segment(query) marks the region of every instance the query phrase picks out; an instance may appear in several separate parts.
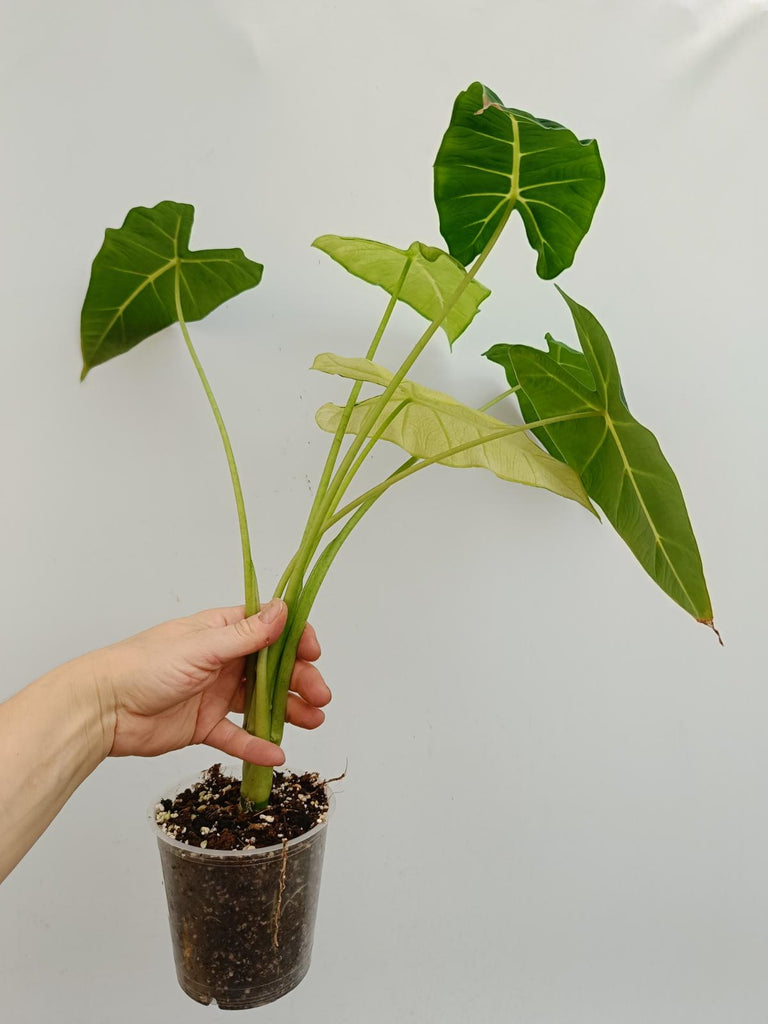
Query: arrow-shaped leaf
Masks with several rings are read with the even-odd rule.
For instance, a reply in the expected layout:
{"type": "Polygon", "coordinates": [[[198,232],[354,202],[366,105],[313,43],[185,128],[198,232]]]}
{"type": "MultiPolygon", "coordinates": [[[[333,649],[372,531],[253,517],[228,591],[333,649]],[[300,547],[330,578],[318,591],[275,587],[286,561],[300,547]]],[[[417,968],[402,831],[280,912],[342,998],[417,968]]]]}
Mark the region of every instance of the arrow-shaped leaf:
{"type": "Polygon", "coordinates": [[[522,110],[504,107],[496,94],[476,81],[455,102],[451,120],[435,160],[435,199],[440,217],[440,228],[451,255],[467,266],[484,248],[492,235],[513,209],[519,210],[530,245],[538,252],[537,272],[541,278],[552,279],[573,262],[576,250],[588,229],[604,187],[604,172],[596,141],[580,141],[572,132],[553,121],[537,118],[522,110]]]}
{"type": "MultiPolygon", "coordinates": [[[[389,422],[380,436],[419,458],[431,458],[445,451],[509,429],[509,425],[489,415],[470,408],[447,395],[405,380],[397,389],[381,414],[380,422],[389,422]]],[[[464,468],[475,467],[488,469],[501,479],[544,488],[592,509],[579,478],[570,467],[547,454],[521,430],[439,460],[442,464],[464,468]]],[[[365,359],[346,359],[329,353],[316,357],[313,368],[352,379],[364,380],[386,388],[393,375],[388,370],[365,359]]],[[[343,410],[339,405],[327,404],[318,411],[316,418],[319,426],[330,433],[337,429],[343,410]]],[[[354,407],[346,433],[358,433],[375,398],[360,403],[354,407]]]]}
{"type": "Polygon", "coordinates": [[[592,382],[585,384],[582,363],[565,354],[566,347],[550,343],[550,354],[523,345],[498,345],[485,354],[505,368],[509,382],[521,386],[524,400],[520,407],[526,420],[593,411],[600,416],[548,425],[542,440],[552,452],[562,458],[579,474],[589,496],[594,500],[652,578],[675,601],[698,620],[712,626],[712,611],[699,552],[679,485],[653,434],[631,415],[624,401],[616,359],[606,333],[592,314],[561,292],[571,311],[592,382]]]}
{"type": "Polygon", "coordinates": [[[91,368],[129,350],[143,340],[177,321],[175,290],[178,275],[183,316],[188,321],[200,320],[222,303],[259,283],[263,267],[245,257],[241,249],[225,249],[190,251],[188,246],[194,217],[194,206],[165,201],[152,208],[139,207],[131,209],[120,229],[107,229],[104,242],[92,265],[91,277],[81,316],[81,337],[84,378],[91,368]]]}
{"type": "MultiPolygon", "coordinates": [[[[557,364],[561,365],[586,387],[590,389],[594,387],[594,380],[586,359],[583,353],[555,340],[548,332],[545,336],[548,347],[549,355],[557,364]]],[[[493,361],[501,363],[505,368],[507,377],[512,387],[518,387],[519,383],[507,358],[508,345],[495,345],[485,355],[493,361]]],[[[532,432],[549,453],[562,461],[567,461],[559,450],[545,427],[532,429],[532,432]]],[[[521,413],[526,422],[533,422],[539,418],[533,405],[524,390],[520,389],[516,393],[521,413]]]]}
{"type": "MultiPolygon", "coordinates": [[[[315,240],[313,246],[324,252],[355,276],[380,287],[392,295],[400,285],[398,297],[431,322],[441,316],[446,304],[466,276],[464,268],[457,260],[438,248],[415,242],[405,251],[373,240],[325,235],[315,240]],[[407,262],[409,264],[406,276],[401,279],[407,262]]],[[[491,292],[477,281],[472,281],[454,304],[441,324],[451,345],[469,325],[478,311],[479,305],[491,292]]]]}

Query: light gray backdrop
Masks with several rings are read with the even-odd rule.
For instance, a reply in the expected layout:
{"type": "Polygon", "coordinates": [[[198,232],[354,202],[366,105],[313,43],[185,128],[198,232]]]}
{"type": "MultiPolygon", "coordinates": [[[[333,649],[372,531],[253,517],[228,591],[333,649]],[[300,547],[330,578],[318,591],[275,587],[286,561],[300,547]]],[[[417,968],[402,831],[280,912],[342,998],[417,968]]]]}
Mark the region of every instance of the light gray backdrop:
{"type": "MultiPolygon", "coordinates": [[[[240,455],[260,570],[271,584],[294,547],[328,443],[312,423],[316,407],[345,393],[337,381],[307,372],[316,352],[362,353],[384,305],[383,293],[349,277],[308,245],[320,233],[357,234],[398,244],[440,241],[431,196],[431,164],[457,92],[480,77],[508,102],[599,139],[609,182],[591,232],[561,284],[601,317],[615,343],[633,411],[654,428],[684,487],[704,558],[725,649],[654,588],[616,537],[573,504],[475,472],[426,472],[381,502],[340,557],[314,615],[336,703],[321,732],[288,737],[290,759],[334,776],[349,762],[330,836],[313,971],[295,995],[243,1019],[373,1024],[483,1021],[534,1024],[756,1024],[768,1020],[768,697],[765,681],[765,198],[766,3],[746,0],[640,0],[307,2],[29,0],[4,4],[0,49],[2,88],[1,568],[3,696],[65,659],[171,616],[239,599],[238,542],[228,477],[215,428],[177,332],[170,330],[79,383],[78,317],[93,254],[130,207],[169,198],[197,204],[196,247],[239,245],[267,266],[263,284],[193,330],[240,455]]],[[[142,817],[149,799],[172,780],[213,760],[201,747],[153,761],[110,761],[91,778],[0,891],[0,1011],[4,1024],[207,1021],[221,1014],[192,1004],[175,986],[157,856],[142,817]]],[[[551,284],[538,281],[518,222],[481,275],[495,293],[452,356],[438,337],[413,376],[477,404],[504,386],[479,354],[496,341],[540,343],[546,330],[572,341],[566,313],[551,284]]],[[[394,322],[387,360],[409,347],[419,318],[404,308],[394,322]]]]}

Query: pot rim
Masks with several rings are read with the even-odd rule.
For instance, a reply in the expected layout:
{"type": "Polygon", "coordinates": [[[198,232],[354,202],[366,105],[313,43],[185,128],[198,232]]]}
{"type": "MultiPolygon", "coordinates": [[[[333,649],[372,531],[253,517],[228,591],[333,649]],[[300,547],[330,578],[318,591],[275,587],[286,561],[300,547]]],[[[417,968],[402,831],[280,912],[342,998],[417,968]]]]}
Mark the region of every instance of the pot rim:
{"type": "MultiPolygon", "coordinates": [[[[328,809],[323,820],[308,831],[289,840],[266,846],[235,850],[220,850],[196,847],[175,838],[168,834],[156,819],[156,810],[162,799],[172,799],[182,791],[201,781],[206,769],[185,777],[164,791],[150,803],[147,813],[148,824],[159,841],[193,856],[207,857],[213,859],[244,859],[249,857],[282,855],[283,851],[310,839],[327,827],[328,822],[335,808],[335,794],[326,782],[325,789],[328,800],[328,809]]],[[[221,764],[222,771],[239,778],[241,774],[242,762],[221,764]]],[[[286,765],[280,765],[279,770],[294,771],[286,765]]]]}

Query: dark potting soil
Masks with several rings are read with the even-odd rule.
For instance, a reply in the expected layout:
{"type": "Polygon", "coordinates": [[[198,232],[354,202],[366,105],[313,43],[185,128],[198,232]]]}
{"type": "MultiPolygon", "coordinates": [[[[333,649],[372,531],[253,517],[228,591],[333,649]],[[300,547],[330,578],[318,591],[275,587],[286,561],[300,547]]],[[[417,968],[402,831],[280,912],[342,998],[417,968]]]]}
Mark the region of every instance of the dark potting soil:
{"type": "Polygon", "coordinates": [[[222,765],[216,764],[205,772],[200,782],[178,794],[175,799],[164,799],[156,807],[156,821],[171,837],[192,847],[229,851],[270,846],[298,837],[324,821],[328,810],[325,782],[315,773],[298,774],[276,771],[269,805],[260,812],[244,812],[240,806],[240,780],[222,773],[222,765]]]}

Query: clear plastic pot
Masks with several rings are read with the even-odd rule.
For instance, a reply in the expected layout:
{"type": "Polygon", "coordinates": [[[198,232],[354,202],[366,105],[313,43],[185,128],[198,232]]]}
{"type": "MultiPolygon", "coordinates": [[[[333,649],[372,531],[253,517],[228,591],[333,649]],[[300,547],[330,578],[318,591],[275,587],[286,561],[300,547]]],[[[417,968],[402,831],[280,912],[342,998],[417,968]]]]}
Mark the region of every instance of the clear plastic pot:
{"type": "MultiPolygon", "coordinates": [[[[157,800],[150,806],[149,821],[158,841],[169,912],[169,920],[178,982],[186,994],[202,1004],[216,1003],[221,1009],[248,1009],[273,1002],[294,989],[306,975],[310,964],[326,834],[327,820],[305,834],[281,844],[252,850],[224,851],[193,848],[167,835],[155,820],[157,800]]],[[[159,798],[172,798],[202,779],[201,773],[178,784],[159,798]]],[[[229,774],[239,775],[239,766],[224,766],[229,774]]],[[[329,816],[333,806],[333,794],[328,790],[329,816]]]]}

